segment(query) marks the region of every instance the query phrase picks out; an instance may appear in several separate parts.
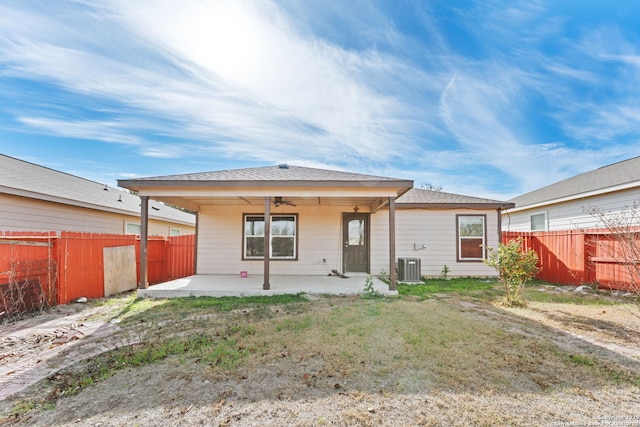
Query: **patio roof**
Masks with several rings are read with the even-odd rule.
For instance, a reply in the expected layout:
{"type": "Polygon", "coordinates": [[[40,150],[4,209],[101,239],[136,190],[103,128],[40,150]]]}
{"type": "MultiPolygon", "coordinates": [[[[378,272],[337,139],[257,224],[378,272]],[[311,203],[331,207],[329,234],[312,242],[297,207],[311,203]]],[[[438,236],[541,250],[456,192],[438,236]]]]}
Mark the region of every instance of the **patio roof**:
{"type": "Polygon", "coordinates": [[[271,204],[277,207],[283,204],[315,206],[353,204],[361,208],[367,205],[369,212],[374,213],[384,207],[389,207],[389,247],[390,289],[395,291],[396,283],[395,260],[395,200],[413,187],[413,181],[401,179],[287,165],[219,171],[119,180],[118,184],[122,187],[137,191],[142,201],[141,208],[142,214],[141,237],[140,288],[148,288],[147,259],[147,223],[149,198],[199,212],[203,205],[255,206],[256,212],[264,212],[265,232],[263,290],[270,290],[270,261],[269,257],[271,204]]]}
{"type": "Polygon", "coordinates": [[[367,204],[372,212],[385,205],[390,197],[399,197],[413,187],[413,181],[401,179],[345,172],[286,165],[163,176],[118,180],[119,186],[136,191],[141,195],[199,212],[200,206],[208,204],[229,205],[237,204],[262,206],[264,197],[283,197],[297,205],[310,205],[337,204],[356,201],[362,206],[367,204]]]}

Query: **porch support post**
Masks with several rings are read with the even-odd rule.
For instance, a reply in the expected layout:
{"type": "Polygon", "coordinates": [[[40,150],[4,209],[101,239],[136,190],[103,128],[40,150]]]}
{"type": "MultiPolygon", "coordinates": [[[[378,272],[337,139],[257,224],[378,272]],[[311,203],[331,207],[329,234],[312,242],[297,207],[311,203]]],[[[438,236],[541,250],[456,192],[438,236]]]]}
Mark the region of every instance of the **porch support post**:
{"type": "Polygon", "coordinates": [[[193,271],[193,275],[197,275],[198,267],[197,263],[198,255],[198,240],[200,229],[200,213],[199,211],[195,213],[195,227],[194,248],[193,271]]]}
{"type": "Polygon", "coordinates": [[[396,262],[395,260],[396,256],[396,251],[395,208],[395,197],[389,197],[389,260],[390,276],[389,274],[390,282],[389,289],[393,291],[397,290],[397,285],[396,262]]]}
{"type": "Polygon", "coordinates": [[[265,197],[264,204],[264,228],[265,226],[264,235],[264,275],[263,290],[270,290],[270,228],[271,230],[270,221],[270,197],[265,197]]]}
{"type": "Polygon", "coordinates": [[[140,281],[138,285],[138,289],[146,289],[149,287],[148,278],[148,213],[149,196],[141,196],[141,213],[140,246],[140,281]]]}

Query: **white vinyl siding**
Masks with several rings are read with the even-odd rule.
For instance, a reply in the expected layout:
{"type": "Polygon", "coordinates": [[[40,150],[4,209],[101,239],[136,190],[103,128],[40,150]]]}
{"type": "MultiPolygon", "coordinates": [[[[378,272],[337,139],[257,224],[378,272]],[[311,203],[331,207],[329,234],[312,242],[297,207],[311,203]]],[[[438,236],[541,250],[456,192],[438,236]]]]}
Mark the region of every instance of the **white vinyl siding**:
{"type": "MultiPolygon", "coordinates": [[[[450,267],[450,276],[495,276],[495,271],[481,262],[457,262],[456,247],[456,213],[486,215],[486,228],[487,244],[495,248],[498,243],[498,213],[494,210],[449,210],[397,209],[396,214],[396,257],[420,257],[423,276],[439,276],[444,264],[450,267]],[[425,245],[425,249],[414,250],[414,244],[425,245]]],[[[270,274],[309,275],[325,275],[333,269],[342,270],[342,217],[344,212],[351,212],[348,208],[337,206],[281,206],[275,214],[298,214],[298,262],[272,260],[270,264],[270,274]]],[[[197,274],[239,274],[242,270],[251,274],[263,274],[263,263],[243,259],[243,219],[248,210],[245,206],[206,205],[201,208],[199,219],[197,274]]],[[[371,251],[371,264],[370,273],[376,275],[383,271],[389,274],[389,250],[388,211],[382,210],[370,215],[371,251]]]]}
{"type": "MultiPolygon", "coordinates": [[[[580,199],[568,202],[548,205],[544,206],[548,231],[571,230],[602,227],[597,218],[588,213],[589,208],[596,207],[605,212],[619,213],[626,206],[632,206],[635,201],[640,201],[640,191],[636,190],[627,190],[595,197],[580,199]]],[[[512,212],[503,212],[502,221],[502,227],[504,231],[531,231],[531,215],[540,213],[541,206],[534,209],[512,212]]]]}
{"type": "MultiPolygon", "coordinates": [[[[37,200],[16,196],[0,194],[0,231],[54,231],[58,233],[64,231],[120,234],[124,233],[126,222],[138,224],[141,222],[139,217],[120,214],[37,200]]],[[[179,229],[182,234],[195,234],[195,227],[150,219],[149,224],[149,235],[155,235],[166,236],[170,227],[179,229]]]]}
{"type": "MultiPolygon", "coordinates": [[[[486,244],[490,247],[497,247],[499,241],[498,232],[498,215],[496,210],[452,210],[396,209],[396,258],[419,258],[421,262],[421,276],[434,277],[439,276],[444,265],[448,266],[450,270],[449,276],[466,276],[489,277],[497,276],[495,270],[480,262],[458,262],[456,248],[456,214],[486,215],[486,244]]],[[[372,263],[371,274],[378,274],[382,271],[388,274],[389,270],[388,233],[388,211],[384,210],[372,215],[372,263]]]]}
{"type": "MultiPolygon", "coordinates": [[[[341,225],[343,208],[339,206],[302,206],[296,207],[284,205],[271,211],[272,215],[290,215],[297,214],[297,262],[273,259],[270,263],[270,274],[311,275],[325,275],[332,269],[341,269],[342,262],[341,225]]],[[[197,263],[198,269],[197,274],[238,274],[242,271],[246,271],[250,274],[263,274],[263,262],[243,259],[244,216],[247,212],[247,206],[204,205],[201,209],[199,217],[198,258],[197,263]]]]}

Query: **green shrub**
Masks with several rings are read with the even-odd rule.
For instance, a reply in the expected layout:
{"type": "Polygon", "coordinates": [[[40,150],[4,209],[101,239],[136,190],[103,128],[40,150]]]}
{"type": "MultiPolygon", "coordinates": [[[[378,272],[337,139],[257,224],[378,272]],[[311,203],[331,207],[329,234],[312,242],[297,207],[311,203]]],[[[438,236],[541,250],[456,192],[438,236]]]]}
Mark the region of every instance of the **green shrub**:
{"type": "Polygon", "coordinates": [[[538,256],[536,252],[529,248],[523,248],[523,242],[521,238],[512,240],[505,244],[500,243],[497,249],[492,248],[488,248],[489,257],[483,262],[497,271],[506,293],[504,301],[504,305],[512,307],[522,306],[526,305],[521,296],[522,290],[527,281],[533,278],[540,271],[537,266],[538,256]]]}

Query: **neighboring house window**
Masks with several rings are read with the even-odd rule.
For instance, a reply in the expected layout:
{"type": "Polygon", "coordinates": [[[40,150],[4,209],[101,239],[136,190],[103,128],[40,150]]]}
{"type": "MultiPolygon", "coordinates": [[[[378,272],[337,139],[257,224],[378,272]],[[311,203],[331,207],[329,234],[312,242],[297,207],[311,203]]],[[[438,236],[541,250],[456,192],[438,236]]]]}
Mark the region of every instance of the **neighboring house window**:
{"type": "Polygon", "coordinates": [[[169,235],[172,236],[179,236],[180,234],[180,230],[175,228],[170,228],[169,235]]]}
{"type": "Polygon", "coordinates": [[[541,213],[539,214],[531,215],[530,218],[530,230],[533,231],[546,231],[546,215],[545,213],[541,213]]]}
{"type": "Polygon", "coordinates": [[[125,225],[125,234],[131,234],[140,235],[141,233],[141,228],[140,224],[138,224],[126,222],[125,225]]]}
{"type": "MultiPolygon", "coordinates": [[[[297,215],[271,215],[271,224],[270,259],[297,259],[297,215]]],[[[244,215],[244,259],[264,259],[264,240],[265,232],[263,215],[244,215]]]]}
{"type": "Polygon", "coordinates": [[[457,247],[458,261],[482,261],[484,258],[486,239],[486,215],[457,215],[457,247]]]}

